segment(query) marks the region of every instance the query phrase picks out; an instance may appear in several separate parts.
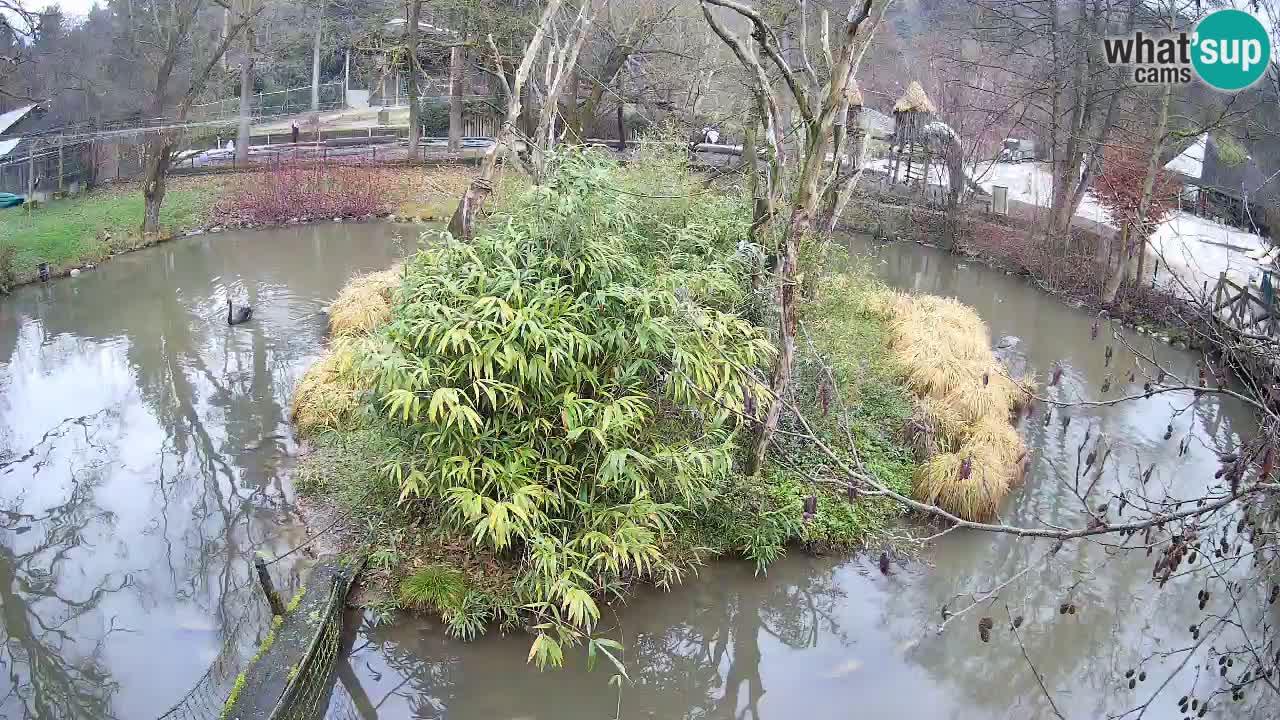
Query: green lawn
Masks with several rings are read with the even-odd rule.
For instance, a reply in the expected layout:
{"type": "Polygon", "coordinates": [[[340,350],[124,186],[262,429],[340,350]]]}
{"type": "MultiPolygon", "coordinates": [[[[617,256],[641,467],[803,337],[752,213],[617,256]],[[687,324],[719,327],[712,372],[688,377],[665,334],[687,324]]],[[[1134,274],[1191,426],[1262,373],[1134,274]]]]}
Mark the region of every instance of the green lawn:
{"type": "MultiPolygon", "coordinates": [[[[112,253],[144,246],[139,230],[143,213],[143,199],[139,186],[106,189],[41,205],[32,213],[22,208],[0,209],[0,263],[5,255],[4,246],[11,246],[11,284],[21,284],[35,277],[38,263],[48,261],[55,271],[99,261],[112,253]]],[[[171,183],[162,208],[160,224],[171,233],[201,224],[204,215],[218,197],[217,185],[209,179],[185,179],[171,183]]],[[[4,268],[0,268],[0,284],[4,283],[4,268]]]]}

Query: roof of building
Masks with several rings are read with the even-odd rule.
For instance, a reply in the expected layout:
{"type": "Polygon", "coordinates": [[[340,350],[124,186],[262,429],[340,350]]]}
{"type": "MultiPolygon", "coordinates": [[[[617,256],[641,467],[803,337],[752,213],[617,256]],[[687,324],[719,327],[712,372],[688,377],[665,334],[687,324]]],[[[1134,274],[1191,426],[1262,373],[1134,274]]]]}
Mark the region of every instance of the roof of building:
{"type": "Polygon", "coordinates": [[[21,120],[37,106],[36,104],[31,104],[0,114],[0,136],[21,120]]]}
{"type": "Polygon", "coordinates": [[[894,104],[893,112],[918,112],[937,113],[937,108],[927,96],[923,88],[918,81],[912,81],[904,93],[894,104]]]}
{"type": "Polygon", "coordinates": [[[15,138],[0,139],[0,160],[4,159],[8,154],[22,142],[22,137],[13,137],[15,138]]]}
{"type": "Polygon", "coordinates": [[[1242,199],[1247,196],[1251,203],[1280,199],[1280,146],[1259,142],[1245,148],[1246,154],[1239,159],[1239,151],[1224,153],[1220,142],[1207,132],[1199,136],[1165,165],[1166,169],[1179,173],[1198,186],[1212,189],[1235,198],[1242,199]]]}
{"type": "Polygon", "coordinates": [[[857,82],[855,78],[851,78],[848,87],[846,91],[846,95],[850,102],[850,106],[864,106],[864,99],[857,82]]]}
{"type": "Polygon", "coordinates": [[[858,117],[858,123],[860,127],[869,132],[874,136],[884,136],[891,135],[895,129],[895,120],[889,115],[869,107],[862,107],[858,117]]]}
{"type": "Polygon", "coordinates": [[[1208,137],[1208,133],[1204,133],[1195,140],[1176,156],[1164,165],[1166,169],[1199,180],[1203,174],[1203,167],[1208,137]]]}

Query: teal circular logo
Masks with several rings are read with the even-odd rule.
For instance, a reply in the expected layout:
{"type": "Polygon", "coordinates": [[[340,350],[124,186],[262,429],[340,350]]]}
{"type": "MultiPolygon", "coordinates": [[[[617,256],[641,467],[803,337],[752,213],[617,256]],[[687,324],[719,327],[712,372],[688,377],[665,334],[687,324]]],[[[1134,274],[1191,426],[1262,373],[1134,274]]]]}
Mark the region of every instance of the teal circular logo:
{"type": "Polygon", "coordinates": [[[1255,17],[1243,11],[1230,9],[1213,12],[1199,22],[1193,41],[1192,64],[1201,79],[1215,89],[1226,91],[1236,91],[1249,87],[1262,76],[1271,60],[1272,50],[1270,38],[1262,23],[1255,17]]]}

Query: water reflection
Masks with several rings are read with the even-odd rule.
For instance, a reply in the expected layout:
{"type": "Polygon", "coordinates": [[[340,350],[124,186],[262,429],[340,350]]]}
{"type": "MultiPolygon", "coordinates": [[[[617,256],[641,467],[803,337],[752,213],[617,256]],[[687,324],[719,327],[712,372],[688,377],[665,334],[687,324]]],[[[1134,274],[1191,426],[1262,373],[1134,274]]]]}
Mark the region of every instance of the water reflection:
{"type": "MultiPolygon", "coordinates": [[[[156,718],[203,675],[215,659],[254,644],[267,626],[264,607],[246,573],[246,561],[255,549],[274,554],[302,537],[284,471],[296,449],[284,412],[292,384],[319,351],[325,324],[319,311],[351,274],[386,267],[416,241],[417,234],[382,225],[338,225],[187,239],[121,257],[81,277],[23,289],[0,301],[0,615],[3,619],[0,718],[156,718]],[[232,329],[225,324],[225,297],[256,306],[254,323],[232,329]]],[[[296,586],[302,554],[274,568],[282,586],[296,586]]]]}
{"type": "MultiPolygon", "coordinates": [[[[1034,664],[1065,718],[1097,720],[1146,700],[1165,677],[1176,676],[1143,717],[1182,718],[1175,703],[1195,678],[1194,662],[1179,670],[1180,655],[1148,664],[1152,679],[1132,692],[1121,682],[1123,672],[1145,656],[1188,646],[1188,625],[1201,619],[1191,577],[1158,589],[1151,581],[1151,563],[1140,553],[1116,552],[1098,544],[1074,544],[1042,561],[1052,546],[1007,536],[952,532],[921,560],[884,577],[863,559],[822,560],[792,554],[758,577],[740,563],[717,563],[670,593],[645,592],[617,611],[633,683],[621,689],[622,718],[869,718],[1038,720],[1057,717],[1030,666],[1034,664]],[[1031,565],[1027,571],[989,602],[937,634],[941,608],[966,606],[970,594],[989,589],[1031,565]],[[977,619],[991,616],[995,627],[989,644],[978,640],[977,619]],[[1008,626],[1016,614],[1025,620],[1019,631],[1026,656],[1008,626]],[[1064,601],[1079,607],[1075,615],[1058,614],[1064,601]]],[[[581,664],[543,674],[525,664],[528,637],[486,637],[469,644],[451,640],[430,620],[407,619],[390,626],[362,625],[343,686],[359,687],[355,693],[338,692],[329,717],[379,718],[613,718],[620,701],[606,667],[589,674],[581,664]]],[[[1250,414],[1237,402],[1172,393],[1118,406],[1073,410],[1068,425],[1059,414],[1022,421],[1034,462],[1026,483],[1008,498],[1001,519],[1010,524],[1084,525],[1086,510],[1074,489],[1079,475],[1107,490],[1135,489],[1144,471],[1154,466],[1148,489],[1155,494],[1200,495],[1218,467],[1214,451],[1234,446],[1254,428],[1250,414]],[[1112,450],[1108,462],[1083,474],[1080,449],[1087,434],[1091,449],[1100,436],[1112,450]]],[[[962,267],[946,254],[912,245],[872,246],[855,238],[854,250],[875,253],[870,263],[893,286],[956,297],[974,306],[991,327],[1013,372],[1045,376],[1056,363],[1065,368],[1061,392],[1070,397],[1098,399],[1100,383],[1111,374],[1111,397],[1140,390],[1142,378],[1127,382],[1134,357],[1119,346],[1108,366],[1101,341],[1090,342],[1091,315],[1061,305],[1022,280],[976,266],[962,267]]],[[[1195,357],[1132,335],[1130,341],[1176,373],[1195,376],[1195,357]]]]}

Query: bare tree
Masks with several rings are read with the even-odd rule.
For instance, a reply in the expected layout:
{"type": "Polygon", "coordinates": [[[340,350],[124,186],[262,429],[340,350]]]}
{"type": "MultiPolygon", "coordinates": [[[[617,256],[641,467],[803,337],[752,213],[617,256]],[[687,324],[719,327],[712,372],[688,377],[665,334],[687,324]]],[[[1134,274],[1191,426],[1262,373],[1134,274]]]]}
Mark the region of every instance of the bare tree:
{"type": "Polygon", "coordinates": [[[21,67],[30,61],[30,48],[38,27],[38,20],[36,15],[26,9],[22,3],[17,0],[0,0],[0,99],[27,101],[31,99],[30,94],[19,88],[11,85],[11,81],[16,78],[21,67]]]}
{"type": "MultiPolygon", "coordinates": [[[[248,162],[252,120],[256,57],[255,36],[253,24],[250,20],[245,25],[243,30],[244,42],[239,74],[240,94],[235,160],[239,164],[243,165],[248,162]]],[[[240,17],[252,17],[258,12],[255,8],[256,0],[240,0],[234,4],[239,6],[237,12],[240,17]]]]}
{"type": "Polygon", "coordinates": [[[491,33],[487,37],[495,69],[495,75],[502,84],[507,103],[502,123],[494,142],[487,151],[481,163],[481,169],[461,198],[449,225],[449,231],[454,237],[468,239],[473,236],[475,220],[480,214],[486,201],[493,191],[493,180],[500,154],[512,151],[516,136],[516,126],[520,119],[522,106],[521,96],[536,59],[540,53],[544,39],[552,27],[563,0],[548,0],[534,33],[526,45],[520,62],[510,82],[507,78],[505,60],[491,33]]]}
{"type": "Polygon", "coordinates": [[[418,154],[421,134],[420,105],[418,93],[418,82],[420,71],[418,56],[419,50],[420,22],[423,0],[408,0],[405,26],[404,51],[407,59],[409,80],[408,85],[409,120],[408,147],[408,157],[412,159],[417,158],[418,154]]]}
{"type": "Polygon", "coordinates": [[[320,108],[320,94],[319,90],[320,78],[321,52],[326,4],[326,0],[319,0],[317,6],[316,19],[312,52],[311,89],[311,112],[318,112],[320,108]]]}
{"type": "MultiPolygon", "coordinates": [[[[802,48],[803,70],[794,70],[785,55],[778,33],[757,9],[734,0],[699,0],[706,21],[753,78],[749,86],[764,126],[763,136],[769,158],[766,174],[767,194],[761,224],[787,204],[789,219],[781,231],[777,263],[779,318],[777,341],[780,351],[774,365],[770,386],[775,397],[783,397],[790,383],[795,353],[795,335],[798,319],[797,282],[800,244],[811,231],[819,203],[836,179],[824,173],[824,165],[830,151],[839,157],[846,133],[833,131],[838,116],[843,124],[851,101],[849,90],[866,44],[892,0],[866,0],[854,3],[846,15],[837,38],[840,47],[834,49],[829,39],[824,45],[825,80],[820,79],[808,53],[802,48]],[[789,195],[780,130],[784,126],[775,89],[756,49],[762,51],[781,81],[800,116],[801,149],[789,195]],[[752,45],[718,18],[713,6],[724,9],[749,24],[752,45]]],[[[753,444],[751,473],[759,472],[781,416],[782,404],[771,401],[763,422],[758,426],[753,444]]],[[[823,38],[830,38],[830,32],[823,28],[823,38]]]]}
{"type": "Polygon", "coordinates": [[[260,8],[235,12],[224,34],[212,42],[208,52],[198,54],[194,38],[201,14],[215,6],[231,11],[232,7],[221,0],[176,0],[169,2],[147,1],[125,5],[126,14],[122,19],[125,34],[124,45],[140,67],[154,68],[147,84],[143,111],[145,118],[161,123],[154,134],[148,134],[144,150],[144,212],[142,232],[149,235],[158,232],[160,210],[164,199],[174,144],[181,129],[176,126],[186,121],[194,103],[204,90],[214,69],[260,8]]]}

